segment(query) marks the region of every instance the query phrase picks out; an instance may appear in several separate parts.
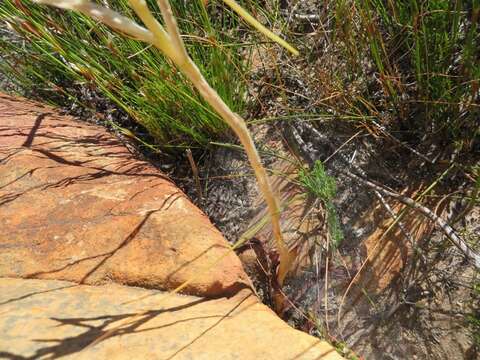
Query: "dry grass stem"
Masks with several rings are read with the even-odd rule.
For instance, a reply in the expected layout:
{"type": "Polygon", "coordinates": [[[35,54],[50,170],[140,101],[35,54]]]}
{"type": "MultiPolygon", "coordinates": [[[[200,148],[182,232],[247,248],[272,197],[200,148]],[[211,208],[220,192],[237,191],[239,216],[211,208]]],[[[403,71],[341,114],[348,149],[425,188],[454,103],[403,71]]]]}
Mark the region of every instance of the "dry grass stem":
{"type": "Polygon", "coordinates": [[[203,194],[200,181],[198,168],[193,157],[192,153],[190,149],[187,149],[186,152],[187,157],[192,170],[193,175],[198,195],[201,202],[203,199],[203,194]]]}

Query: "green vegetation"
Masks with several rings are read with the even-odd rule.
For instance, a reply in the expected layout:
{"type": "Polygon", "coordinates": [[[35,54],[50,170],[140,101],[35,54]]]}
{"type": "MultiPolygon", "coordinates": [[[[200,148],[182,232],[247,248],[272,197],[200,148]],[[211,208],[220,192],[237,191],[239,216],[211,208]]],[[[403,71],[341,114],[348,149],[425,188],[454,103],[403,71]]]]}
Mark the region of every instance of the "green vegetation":
{"type": "Polygon", "coordinates": [[[345,359],[352,360],[359,360],[360,358],[348,348],[346,343],[341,341],[336,341],[338,342],[332,342],[333,347],[334,346],[338,353],[342,355],[345,359]]]}
{"type": "Polygon", "coordinates": [[[299,172],[299,179],[300,183],[308,193],[319,199],[323,203],[326,213],[326,218],[329,232],[334,246],[338,247],[343,239],[343,234],[337,214],[334,205],[332,201],[336,194],[336,186],[335,179],[327,174],[321,161],[316,161],[311,170],[301,169],[299,172]]]}
{"type": "Polygon", "coordinates": [[[408,129],[410,138],[422,139],[425,135],[440,138],[445,142],[456,142],[457,147],[468,149],[472,138],[479,133],[478,119],[480,112],[479,97],[480,75],[480,63],[478,53],[480,42],[479,20],[480,4],[479,0],[467,1],[457,0],[403,1],[358,0],[354,1],[339,1],[336,6],[336,38],[344,45],[343,49],[348,59],[350,78],[361,77],[365,70],[366,61],[372,65],[373,72],[368,74],[372,81],[364,92],[352,102],[354,108],[362,113],[377,118],[385,125],[394,120],[398,121],[403,130],[408,129]]]}
{"type": "MultiPolygon", "coordinates": [[[[14,31],[19,37],[14,41],[9,37],[0,37],[0,46],[4,61],[0,63],[0,71],[9,76],[13,82],[30,95],[58,103],[69,101],[82,102],[81,90],[93,91],[112,101],[121,109],[146,128],[156,143],[164,149],[170,149],[181,146],[204,146],[213,139],[224,136],[227,128],[223,121],[197,93],[180,72],[174,70],[157,49],[136,40],[120,37],[107,27],[83,15],[37,5],[27,1],[6,0],[0,3],[0,21],[14,31]]],[[[238,55],[242,44],[238,42],[238,20],[223,8],[212,21],[201,1],[176,1],[174,12],[179,19],[181,31],[188,35],[185,39],[189,53],[209,82],[234,112],[242,112],[244,105],[245,82],[242,77],[249,63],[238,55]]],[[[123,14],[134,17],[127,0],[110,0],[109,5],[123,14]]],[[[81,106],[90,107],[89,101],[84,101],[81,106]]]]}
{"type": "MultiPolygon", "coordinates": [[[[480,70],[478,51],[480,44],[479,18],[480,14],[480,1],[416,0],[397,2],[377,0],[344,0],[325,3],[324,20],[333,18],[333,31],[327,35],[334,46],[331,51],[343,53],[346,68],[339,65],[315,79],[324,90],[322,102],[313,111],[322,113],[333,110],[338,117],[362,122],[371,132],[374,123],[395,126],[408,142],[424,141],[425,135],[455,144],[458,148],[469,149],[473,138],[478,136],[480,70]]],[[[179,73],[171,72],[167,63],[156,50],[137,41],[120,39],[111,30],[84,16],[39,7],[28,0],[5,0],[0,5],[0,21],[21,36],[15,41],[0,35],[3,60],[0,64],[0,69],[29,94],[56,102],[83,100],[78,95],[82,88],[97,92],[111,100],[146,128],[157,144],[165,148],[188,145],[205,146],[209,141],[222,137],[226,129],[224,123],[198,95],[179,73]]],[[[177,1],[173,6],[182,31],[191,35],[185,38],[190,54],[208,80],[233,111],[241,113],[245,108],[246,74],[249,65],[246,57],[239,55],[244,46],[238,20],[224,6],[220,10],[214,2],[208,2],[208,10],[202,1],[177,1]],[[219,15],[208,17],[207,12],[219,15]]],[[[247,7],[283,29],[287,26],[275,0],[270,6],[272,13],[266,14],[260,3],[250,0],[247,7]]],[[[108,0],[108,5],[129,16],[133,14],[126,0],[108,0]]],[[[315,48],[304,49],[307,57],[315,61],[315,48]]],[[[81,106],[92,106],[86,100],[81,106]]]]}

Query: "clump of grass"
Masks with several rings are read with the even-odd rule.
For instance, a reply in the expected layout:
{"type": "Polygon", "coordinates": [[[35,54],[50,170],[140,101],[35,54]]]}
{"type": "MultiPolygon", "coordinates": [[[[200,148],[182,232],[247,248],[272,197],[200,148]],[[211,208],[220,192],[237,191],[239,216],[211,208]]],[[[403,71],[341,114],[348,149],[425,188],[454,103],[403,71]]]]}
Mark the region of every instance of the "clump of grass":
{"type": "MultiPolygon", "coordinates": [[[[82,102],[80,93],[85,90],[97,93],[108,99],[146,128],[158,145],[167,150],[174,151],[177,147],[192,146],[206,146],[211,140],[224,137],[227,127],[218,115],[198,93],[179,71],[172,71],[168,60],[158,55],[158,51],[152,46],[130,38],[120,39],[109,27],[79,13],[63,12],[53,8],[41,7],[27,0],[5,0],[0,3],[0,21],[11,30],[10,36],[5,35],[0,38],[0,53],[3,60],[0,64],[0,70],[28,94],[57,103],[82,102]]],[[[174,14],[180,19],[179,26],[182,32],[189,34],[185,39],[187,50],[202,72],[228,106],[235,112],[243,112],[245,103],[244,95],[246,90],[243,75],[248,67],[248,61],[239,55],[242,43],[238,41],[238,19],[227,14],[212,20],[208,15],[209,10],[202,1],[175,1],[174,14]]],[[[128,16],[135,16],[127,0],[109,0],[102,3],[128,16]]],[[[83,102],[82,106],[92,106],[83,102]]]]}
{"type": "Polygon", "coordinates": [[[336,35],[342,41],[351,72],[361,74],[365,68],[365,61],[372,63],[374,71],[369,91],[363,94],[364,101],[359,100],[359,106],[366,114],[387,119],[399,119],[403,130],[408,128],[410,136],[421,138],[426,134],[449,143],[457,142],[457,146],[468,148],[473,137],[478,136],[480,69],[478,50],[480,43],[479,21],[480,17],[480,4],[479,0],[469,1],[428,0],[392,1],[372,0],[352,1],[344,0],[337,3],[336,12],[338,21],[336,35]],[[374,88],[383,92],[385,98],[380,102],[374,88]]]}
{"type": "Polygon", "coordinates": [[[329,233],[335,247],[339,246],[344,237],[333,201],[336,194],[336,184],[335,179],[327,174],[323,165],[322,162],[317,160],[311,169],[302,168],[299,172],[299,181],[300,183],[308,193],[317,198],[323,203],[326,213],[326,217],[329,233]]]}

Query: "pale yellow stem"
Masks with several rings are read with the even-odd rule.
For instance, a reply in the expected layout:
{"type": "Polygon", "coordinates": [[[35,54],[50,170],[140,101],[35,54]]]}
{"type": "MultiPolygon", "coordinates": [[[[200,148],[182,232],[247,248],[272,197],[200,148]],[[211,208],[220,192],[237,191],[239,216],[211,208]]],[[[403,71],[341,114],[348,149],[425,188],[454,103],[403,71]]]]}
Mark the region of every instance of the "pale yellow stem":
{"type": "Polygon", "coordinates": [[[150,43],[157,47],[161,51],[169,58],[176,63],[185,59],[185,55],[178,51],[176,47],[172,46],[172,40],[170,35],[165,31],[163,27],[155,18],[150,11],[145,0],[129,0],[130,5],[142,21],[154,36],[153,40],[150,43]]]}
{"type": "MultiPolygon", "coordinates": [[[[259,187],[265,199],[272,223],[272,230],[280,257],[280,263],[278,273],[278,283],[282,284],[290,268],[294,257],[285,246],[282,236],[280,225],[280,211],[266,172],[249,131],[243,119],[232,111],[223,101],[218,94],[207,82],[196,65],[187,54],[168,0],[157,0],[168,31],[168,33],[151,13],[145,0],[128,0],[131,6],[149,30],[140,26],[131,20],[111,10],[85,0],[36,0],[36,1],[68,9],[79,11],[101,21],[119,31],[152,44],[165,54],[193,84],[200,94],[216,111],[235,133],[244,147],[251,165],[255,173],[259,187]]],[[[237,12],[260,31],[286,47],[295,54],[296,50],[261,25],[233,1],[224,0],[237,12]]]]}
{"type": "MultiPolygon", "coordinates": [[[[267,174],[261,162],[261,160],[249,131],[244,121],[239,115],[234,113],[223,101],[219,96],[215,90],[210,87],[193,61],[190,59],[179,69],[190,79],[202,96],[216,111],[232,129],[235,133],[244,147],[251,165],[255,173],[259,187],[265,199],[271,219],[273,233],[280,256],[281,260],[285,259],[287,252],[282,236],[280,225],[280,211],[267,174]]],[[[283,281],[285,271],[282,268],[281,272],[283,281]]]]}
{"type": "Polygon", "coordinates": [[[130,19],[110,9],[91,2],[86,0],[35,0],[35,2],[54,6],[61,8],[80,12],[109,26],[115,30],[139,40],[150,43],[154,40],[154,36],[150,31],[139,25],[130,19]]]}
{"type": "Polygon", "coordinates": [[[257,30],[275,42],[276,42],[291,52],[292,54],[297,55],[299,54],[298,50],[293,47],[284,40],[264,26],[259,22],[243,8],[234,0],[223,0],[223,2],[229,6],[233,10],[248,23],[254,27],[257,30]]]}
{"type": "MultiPolygon", "coordinates": [[[[234,113],[224,102],[218,94],[207,82],[196,65],[187,54],[168,0],[157,0],[168,31],[171,41],[170,45],[175,48],[175,57],[170,57],[183,74],[187,76],[201,95],[233,130],[244,147],[251,165],[257,178],[258,185],[265,199],[271,219],[272,226],[272,230],[280,257],[280,264],[278,274],[278,282],[282,284],[291,265],[291,260],[287,249],[283,240],[280,225],[280,211],[266,172],[249,131],[244,121],[239,115],[234,113]]],[[[146,8],[146,3],[142,0],[130,0],[132,4],[137,3],[134,9],[148,28],[155,34],[161,32],[155,27],[162,26],[155,20],[153,22],[145,12],[150,12],[146,8]],[[145,18],[149,22],[144,22],[145,18]]]]}
{"type": "Polygon", "coordinates": [[[168,0],[156,0],[162,13],[165,23],[168,32],[171,37],[172,42],[174,47],[182,53],[185,58],[189,57],[180,34],[178,26],[169,2],[168,0]]]}

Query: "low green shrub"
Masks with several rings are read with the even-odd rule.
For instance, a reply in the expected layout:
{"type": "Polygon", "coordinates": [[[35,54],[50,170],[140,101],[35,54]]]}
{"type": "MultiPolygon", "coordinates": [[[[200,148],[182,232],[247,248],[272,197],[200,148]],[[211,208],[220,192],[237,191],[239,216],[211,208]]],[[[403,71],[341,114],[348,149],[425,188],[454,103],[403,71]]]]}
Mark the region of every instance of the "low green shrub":
{"type": "Polygon", "coordinates": [[[343,234],[335,207],[332,201],[336,194],[336,184],[335,179],[327,174],[321,161],[316,160],[311,170],[303,169],[299,170],[299,182],[307,192],[321,201],[325,209],[328,228],[329,233],[335,247],[338,247],[343,239],[343,234]]]}

